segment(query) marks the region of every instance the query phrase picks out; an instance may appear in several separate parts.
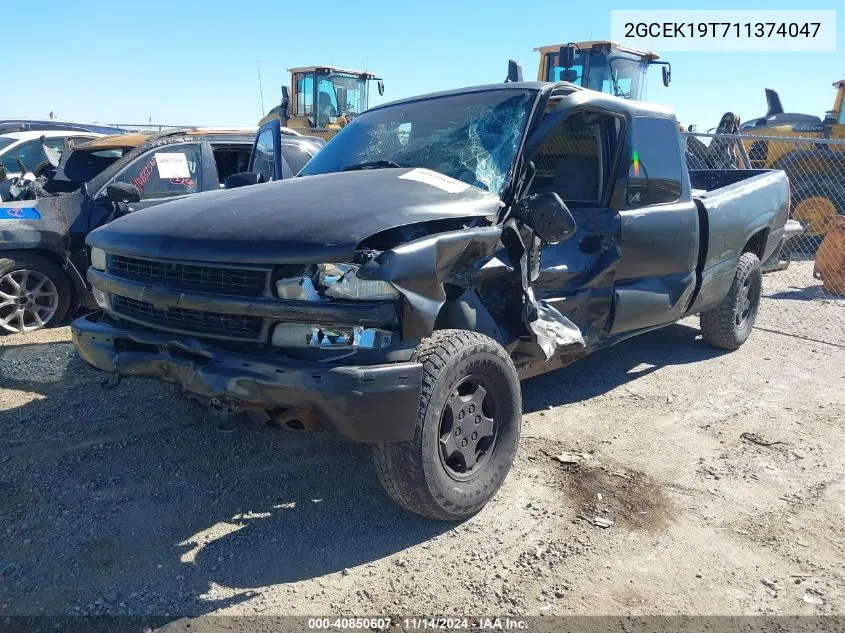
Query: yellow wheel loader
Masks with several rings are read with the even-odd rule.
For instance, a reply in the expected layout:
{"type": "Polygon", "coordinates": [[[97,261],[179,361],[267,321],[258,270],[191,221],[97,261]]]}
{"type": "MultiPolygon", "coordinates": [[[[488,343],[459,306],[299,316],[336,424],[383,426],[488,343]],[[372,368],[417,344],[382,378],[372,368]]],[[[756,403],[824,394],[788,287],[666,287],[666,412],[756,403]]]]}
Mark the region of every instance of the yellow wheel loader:
{"type": "Polygon", "coordinates": [[[827,112],[824,119],[811,115],[784,112],[777,91],[766,89],[768,110],[765,116],[748,121],[740,127],[740,133],[748,137],[742,140],[753,167],[783,169],[789,177],[792,188],[793,218],[805,224],[805,234],[819,241],[833,226],[838,216],[845,215],[845,144],[814,143],[805,139],[829,139],[845,141],[845,109],[842,104],[845,93],[845,79],[833,83],[837,91],[832,110],[827,112]]]}
{"type": "Polygon", "coordinates": [[[353,118],[368,108],[370,82],[376,81],[379,96],[384,94],[384,81],[370,72],[344,69],[328,66],[309,66],[288,69],[291,75],[291,87],[282,86],[282,101],[258,122],[260,126],[275,118],[280,119],[281,125],[308,135],[321,137],[328,141],[353,118]]]}
{"type": "Polygon", "coordinates": [[[633,100],[645,100],[647,91],[647,75],[651,66],[661,66],[663,83],[667,88],[671,79],[671,64],[659,60],[659,54],[629,48],[607,40],[592,40],[545,46],[534,49],[540,56],[537,80],[553,82],[566,81],[582,87],[633,100]]]}

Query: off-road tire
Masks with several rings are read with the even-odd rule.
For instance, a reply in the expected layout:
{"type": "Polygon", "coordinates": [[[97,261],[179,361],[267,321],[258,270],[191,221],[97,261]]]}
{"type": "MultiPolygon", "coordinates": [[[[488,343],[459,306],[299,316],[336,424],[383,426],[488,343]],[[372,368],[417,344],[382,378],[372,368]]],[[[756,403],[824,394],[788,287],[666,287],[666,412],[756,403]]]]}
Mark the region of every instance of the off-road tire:
{"type": "MultiPolygon", "coordinates": [[[[60,268],[45,258],[36,254],[15,252],[13,253],[4,253],[5,257],[0,257],[0,279],[10,273],[20,270],[30,270],[35,271],[49,278],[54,285],[58,293],[58,298],[55,311],[51,317],[38,329],[55,326],[63,321],[70,307],[72,296],[72,288],[66,275],[60,268]]],[[[0,328],[0,334],[8,333],[4,329],[0,328]]]]}
{"type": "Polygon", "coordinates": [[[754,325],[759,308],[762,291],[762,274],[760,261],[755,253],[745,252],[740,258],[733,282],[727,295],[721,305],[700,315],[700,325],[704,341],[718,348],[732,351],[742,346],[749,337],[754,325]],[[738,323],[738,317],[744,305],[743,298],[746,286],[748,290],[748,300],[750,304],[750,312],[746,318],[738,323]]]}
{"type": "Polygon", "coordinates": [[[423,384],[414,437],[410,441],[374,444],[374,462],[379,480],[393,501],[414,513],[437,520],[454,521],[474,515],[494,496],[508,473],[515,457],[520,433],[522,409],[520,384],[511,358],[499,344],[485,335],[465,330],[440,330],[421,342],[411,359],[423,364],[423,384]],[[448,400],[462,380],[473,375],[482,375],[496,390],[496,439],[482,468],[472,477],[464,481],[455,481],[441,458],[440,437],[441,419],[448,400]]]}

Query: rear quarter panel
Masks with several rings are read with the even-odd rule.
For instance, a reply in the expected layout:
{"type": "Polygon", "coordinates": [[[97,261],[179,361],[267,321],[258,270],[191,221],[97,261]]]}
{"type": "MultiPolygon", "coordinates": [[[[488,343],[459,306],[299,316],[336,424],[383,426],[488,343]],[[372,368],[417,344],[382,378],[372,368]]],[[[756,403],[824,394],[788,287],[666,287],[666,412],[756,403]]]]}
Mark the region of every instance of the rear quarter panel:
{"type": "Polygon", "coordinates": [[[690,312],[695,313],[710,309],[721,303],[729,290],[739,259],[751,239],[761,231],[767,231],[761,261],[765,261],[775,249],[781,240],[789,211],[789,190],[787,177],[784,172],[777,170],[698,170],[689,172],[693,189],[710,189],[705,193],[694,197],[705,227],[704,232],[707,238],[707,247],[702,269],[702,284],[700,292],[690,312]],[[726,186],[712,187],[727,182],[726,186]]]}

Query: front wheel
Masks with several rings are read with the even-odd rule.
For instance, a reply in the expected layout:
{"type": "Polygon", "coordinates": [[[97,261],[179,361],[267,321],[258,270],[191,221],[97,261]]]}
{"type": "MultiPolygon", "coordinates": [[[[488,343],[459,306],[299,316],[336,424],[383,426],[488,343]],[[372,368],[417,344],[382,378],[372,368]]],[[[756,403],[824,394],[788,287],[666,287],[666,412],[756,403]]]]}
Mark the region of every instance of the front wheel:
{"type": "Polygon", "coordinates": [[[478,333],[461,330],[441,330],[422,342],[414,352],[413,360],[422,363],[424,371],[421,399],[414,438],[410,441],[382,443],[374,445],[374,461],[380,482],[394,501],[412,512],[438,520],[459,520],[476,513],[494,496],[504,480],[514,460],[521,428],[521,391],[515,368],[507,352],[491,338],[478,333]]]}
{"type": "Polygon", "coordinates": [[[721,349],[736,350],[748,339],[752,330],[758,313],[762,290],[762,274],[760,261],[755,253],[745,252],[740,258],[735,276],[727,296],[721,305],[712,310],[700,314],[700,322],[703,339],[710,344],[721,349]]]}
{"type": "Polygon", "coordinates": [[[71,297],[70,286],[63,272],[51,262],[37,255],[26,253],[22,253],[0,258],[0,331],[24,333],[59,323],[67,313],[71,297]]]}

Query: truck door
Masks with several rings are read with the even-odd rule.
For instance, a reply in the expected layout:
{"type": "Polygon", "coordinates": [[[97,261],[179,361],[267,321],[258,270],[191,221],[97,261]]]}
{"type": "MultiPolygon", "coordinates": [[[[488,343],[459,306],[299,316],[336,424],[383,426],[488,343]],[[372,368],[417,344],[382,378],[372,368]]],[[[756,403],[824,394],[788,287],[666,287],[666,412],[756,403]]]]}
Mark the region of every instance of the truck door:
{"type": "Polygon", "coordinates": [[[676,321],[686,310],[695,290],[699,242],[699,217],[689,189],[689,180],[683,158],[682,143],[675,119],[635,116],[632,120],[626,143],[627,182],[619,213],[621,224],[621,259],[616,269],[614,292],[614,312],[610,334],[620,334],[676,321]]]}
{"type": "Polygon", "coordinates": [[[555,308],[579,327],[588,346],[593,345],[606,332],[612,308],[615,270],[619,257],[618,243],[621,219],[608,205],[621,155],[623,122],[621,118],[609,113],[582,112],[570,114],[549,136],[534,159],[536,173],[529,193],[556,192],[570,209],[577,226],[576,234],[562,243],[544,246],[541,253],[539,277],[534,285],[536,295],[555,308]]]}
{"type": "Polygon", "coordinates": [[[249,171],[254,172],[260,172],[264,177],[265,182],[292,177],[293,173],[287,164],[282,152],[281,135],[281,125],[279,119],[273,119],[263,125],[258,131],[250,158],[249,171]]]}

